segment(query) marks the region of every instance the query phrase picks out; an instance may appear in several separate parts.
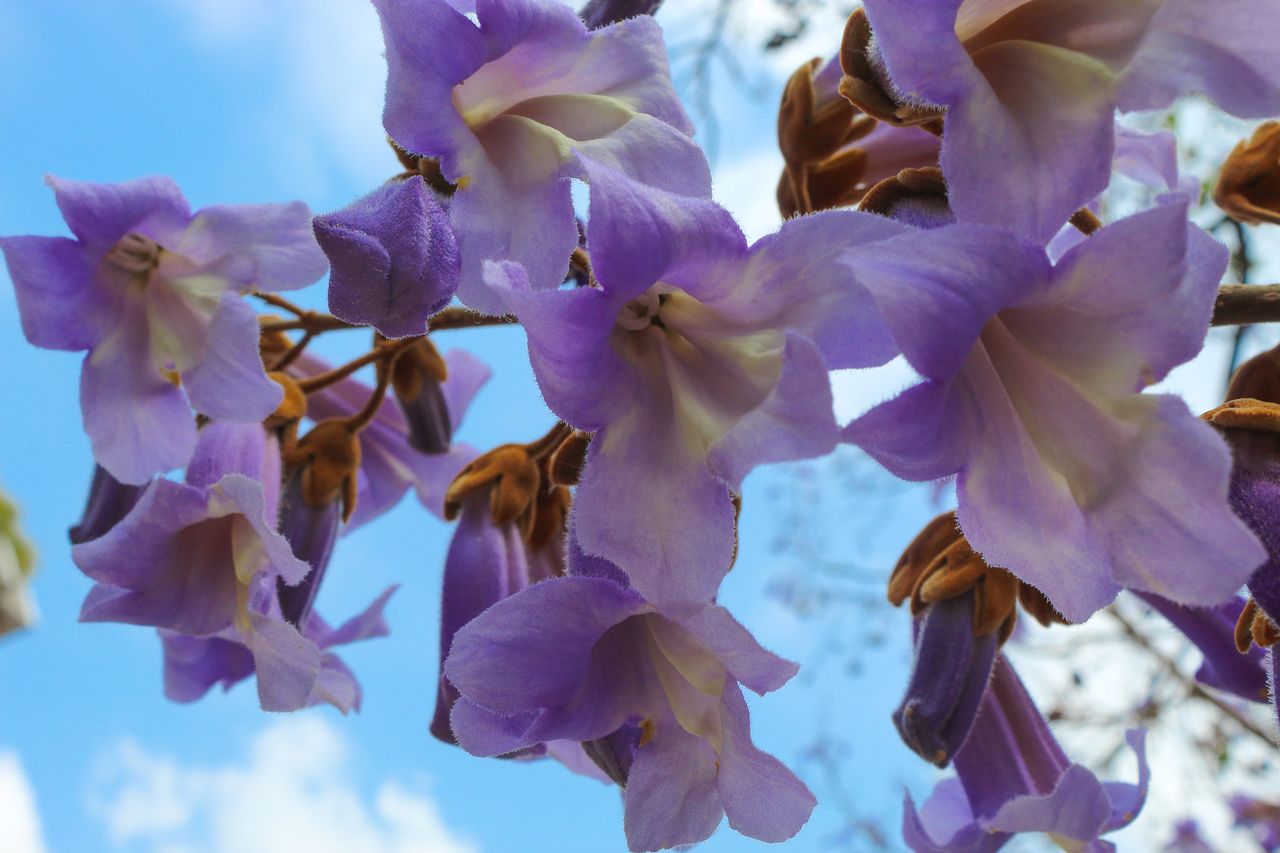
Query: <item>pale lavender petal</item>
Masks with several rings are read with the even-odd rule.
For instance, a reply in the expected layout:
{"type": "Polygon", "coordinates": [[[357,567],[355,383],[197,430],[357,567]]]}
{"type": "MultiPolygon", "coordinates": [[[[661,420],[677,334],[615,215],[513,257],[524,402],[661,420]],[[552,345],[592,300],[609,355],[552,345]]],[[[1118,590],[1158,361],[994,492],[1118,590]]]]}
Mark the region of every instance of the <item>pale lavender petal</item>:
{"type": "Polygon", "coordinates": [[[889,76],[901,94],[926,99],[936,104],[951,104],[968,94],[983,82],[956,35],[955,22],[962,0],[868,0],[865,8],[889,76]]]}
{"type": "Polygon", "coordinates": [[[45,181],[54,191],[57,204],[69,227],[78,239],[98,251],[105,251],[131,231],[148,231],[148,225],[166,230],[182,228],[190,218],[189,207],[177,185],[168,177],[154,176],[113,184],[97,184],[47,176],[45,181]]]}
{"type": "Polygon", "coordinates": [[[1235,624],[1245,604],[1245,599],[1237,595],[1231,602],[1215,607],[1200,607],[1179,605],[1152,594],[1140,592],[1136,595],[1164,617],[1202,652],[1203,662],[1196,674],[1197,681],[1221,690],[1229,691],[1250,701],[1265,702],[1268,696],[1263,651],[1252,645],[1247,654],[1240,654],[1235,646],[1234,635],[1235,624]]]}
{"type": "Polygon", "coordinates": [[[673,717],[656,722],[661,727],[653,740],[639,749],[630,770],[624,795],[624,825],[629,849],[636,851],[653,851],[704,840],[714,832],[724,813],[717,784],[719,772],[717,755],[705,741],[684,731],[673,717]]]}
{"type": "Polygon", "coordinates": [[[450,416],[452,428],[454,432],[460,429],[466,412],[475,396],[492,375],[492,371],[486,363],[468,351],[460,349],[451,349],[443,355],[448,371],[448,376],[441,387],[450,416]]]}
{"type": "Polygon", "coordinates": [[[460,259],[456,242],[446,214],[421,176],[414,176],[404,181],[388,183],[343,209],[314,219],[315,234],[332,265],[329,283],[329,311],[348,322],[371,325],[388,338],[422,334],[429,316],[448,303],[456,290],[460,259]]]}
{"type": "Polygon", "coordinates": [[[208,344],[199,362],[193,367],[183,371],[182,381],[192,406],[199,412],[215,419],[238,421],[262,421],[274,411],[284,395],[281,386],[266,376],[258,346],[259,329],[256,312],[237,294],[229,292],[223,296],[213,316],[208,331],[208,344]]]}
{"type": "Polygon", "coordinates": [[[1026,795],[1009,801],[991,818],[983,822],[988,829],[1000,832],[1049,832],[1075,841],[1086,842],[1095,840],[1103,830],[1110,814],[1110,802],[1101,784],[1093,774],[1083,767],[1073,764],[1068,768],[1052,792],[1045,796],[1026,795]]]}
{"type": "Polygon", "coordinates": [[[1168,130],[1146,133],[1117,124],[1114,163],[1116,171],[1157,190],[1176,190],[1181,188],[1177,159],[1177,137],[1168,130]]]}
{"type": "Polygon", "coordinates": [[[561,418],[578,429],[593,432],[602,428],[631,405],[636,396],[627,366],[609,342],[622,300],[596,288],[540,292],[534,291],[523,268],[513,263],[489,266],[489,281],[493,291],[501,293],[505,304],[519,318],[528,338],[529,355],[540,389],[550,408],[561,418]]]}
{"type": "Polygon", "coordinates": [[[156,370],[151,353],[149,331],[141,299],[127,300],[118,324],[85,359],[81,380],[81,402],[86,430],[92,443],[96,460],[123,484],[146,483],[153,475],[184,465],[190,457],[196,441],[196,425],[184,393],[156,370]]]}
{"type": "Polygon", "coordinates": [[[76,241],[65,238],[23,236],[0,239],[0,248],[5,258],[17,301],[23,331],[30,344],[48,349],[81,350],[94,347],[108,334],[119,307],[119,295],[96,280],[95,257],[76,241]]]}
{"type": "Polygon", "coordinates": [[[170,248],[200,263],[215,265],[216,271],[243,291],[252,288],[267,291],[278,291],[296,289],[312,283],[325,273],[328,263],[313,234],[309,208],[299,201],[287,204],[208,206],[197,213],[181,244],[170,248]]]}
{"type": "Polygon", "coordinates": [[[896,476],[913,481],[929,481],[951,476],[964,466],[979,422],[977,402],[964,376],[942,382],[926,381],[907,389],[894,398],[873,408],[849,424],[842,432],[842,440],[860,447],[896,476]]]}
{"type": "Polygon", "coordinates": [[[502,299],[485,284],[484,262],[490,259],[516,259],[523,265],[535,287],[543,289],[556,287],[567,274],[570,254],[577,245],[578,236],[568,181],[556,180],[517,190],[499,180],[477,181],[453,196],[450,211],[462,258],[462,264],[457,295],[469,307],[487,314],[501,315],[509,311],[502,299]]]}
{"type": "Polygon", "coordinates": [[[400,585],[396,584],[389,587],[362,611],[335,629],[318,631],[314,635],[309,622],[307,632],[322,648],[326,648],[389,635],[390,629],[385,617],[385,607],[400,585]]]}
{"type": "Polygon", "coordinates": [[[219,637],[195,637],[161,629],[164,663],[164,690],[166,698],[176,702],[191,703],[203,697],[213,685],[220,684],[226,690],[254,673],[253,656],[243,644],[219,637]]]}
{"type": "Polygon", "coordinates": [[[1031,299],[1049,284],[1050,265],[1042,250],[1006,232],[958,224],[928,231],[916,231],[861,246],[847,255],[855,276],[871,295],[907,361],[927,379],[946,379],[956,374],[990,318],[1001,309],[1031,299]]]}
{"type": "Polygon", "coordinates": [[[726,684],[723,696],[724,739],[720,757],[718,788],[730,826],[747,836],[769,842],[780,842],[792,837],[805,825],[817,801],[800,779],[777,759],[757,749],[751,739],[748,709],[737,685],[726,684]]]}
{"type": "Polygon", "coordinates": [[[185,479],[187,484],[203,489],[213,487],[226,474],[238,474],[261,483],[267,475],[268,452],[279,452],[268,442],[266,432],[260,425],[230,422],[211,422],[201,429],[196,448],[188,465],[185,479]]]}
{"type": "Polygon", "coordinates": [[[661,609],[686,609],[710,602],[729,568],[734,547],[734,511],[726,485],[703,467],[673,457],[659,433],[638,426],[628,435],[609,434],[592,441],[582,479],[575,497],[575,531],[582,548],[589,555],[606,557],[618,563],[638,591],[661,609]],[[643,495],[643,513],[621,509],[636,506],[637,495],[643,495]]]}
{"type": "Polygon", "coordinates": [[[266,711],[292,711],[305,707],[308,703],[320,672],[321,652],[315,644],[301,635],[295,627],[282,620],[250,613],[250,618],[253,630],[246,639],[254,660],[260,706],[266,711]]]}
{"type": "MultiPolygon", "coordinates": [[[[844,260],[856,248],[908,232],[908,227],[880,216],[854,211],[826,211],[790,219],[778,231],[751,245],[747,265],[729,262],[716,265],[713,273],[690,290],[725,316],[759,327],[785,327],[798,331],[814,341],[832,369],[877,366],[890,360],[898,351],[867,290],[857,285],[844,260]],[[746,277],[754,286],[742,286],[746,277]]],[[[735,246],[724,255],[740,254],[735,246]]]]}
{"type": "Polygon", "coordinates": [[[840,434],[834,416],[832,394],[825,361],[815,345],[801,335],[789,332],[786,337],[782,374],[767,398],[738,421],[709,451],[708,462],[710,469],[736,491],[740,490],[742,481],[751,470],[761,464],[811,458],[825,455],[835,448],[840,434]]]}
{"type": "Polygon", "coordinates": [[[644,604],[637,594],[605,579],[575,577],[546,580],[496,604],[455,633],[444,674],[464,695],[498,712],[517,712],[532,708],[560,706],[571,700],[591,667],[592,648],[605,632],[637,612],[644,604]]]}
{"type": "Polygon", "coordinates": [[[256,537],[265,569],[277,575],[287,584],[298,584],[307,576],[311,568],[306,562],[295,557],[287,540],[274,529],[275,521],[274,516],[268,521],[263,484],[239,474],[230,474],[223,477],[214,488],[214,494],[227,499],[228,503],[217,510],[223,512],[241,514],[250,524],[256,537]]]}
{"type": "Polygon", "coordinates": [[[963,788],[957,778],[949,778],[939,782],[918,811],[909,793],[904,797],[903,835],[905,843],[916,853],[996,853],[1010,838],[1007,834],[986,832],[976,823],[963,788]]]}
{"type": "Polygon", "coordinates": [[[682,286],[687,278],[695,278],[707,263],[745,254],[747,248],[744,236],[729,212],[710,200],[646,187],[605,164],[586,163],[592,187],[587,235],[594,275],[608,292],[623,301],[638,295],[661,279],[682,286]]]}
{"type": "Polygon", "coordinates": [[[1146,729],[1130,729],[1126,734],[1126,741],[1135,754],[1138,762],[1139,779],[1137,784],[1114,782],[1104,782],[1102,785],[1107,794],[1111,809],[1110,817],[1104,831],[1109,832],[1129,825],[1137,816],[1145,804],[1150,782],[1150,769],[1146,754],[1146,729]]]}
{"type": "Polygon", "coordinates": [[[1004,41],[986,48],[974,58],[986,80],[949,108],[940,163],[947,177],[949,201],[959,220],[1002,227],[1043,243],[1054,236],[1072,213],[1103,191],[1109,182],[1114,141],[1114,111],[1109,70],[1092,58],[1068,49],[1027,41],[1004,41]]]}
{"type": "Polygon", "coordinates": [[[355,675],[337,655],[330,653],[322,655],[320,669],[307,704],[316,704],[323,701],[332,705],[345,715],[353,710],[359,711],[362,699],[362,691],[355,675]]]}
{"type": "Polygon", "coordinates": [[[710,649],[723,664],[734,679],[760,695],[776,690],[789,681],[799,670],[799,666],[764,649],[747,629],[743,626],[724,608],[717,605],[709,605],[691,616],[679,620],[680,624],[691,632],[710,649]]]}
{"type": "Polygon", "coordinates": [[[1187,221],[1187,200],[1173,195],[1154,208],[1105,227],[1065,254],[1053,272],[1053,286],[1032,304],[1001,313],[1001,320],[1029,347],[1051,360],[1058,369],[1111,393],[1133,392],[1163,379],[1172,367],[1194,358],[1203,345],[1220,280],[1228,261],[1226,248],[1187,221]],[[1131,283],[1124,287],[1111,286],[1117,280],[1131,283]]]}
{"type": "Polygon", "coordinates": [[[1164,109],[1180,95],[1203,92],[1229,113],[1247,118],[1264,118],[1280,114],[1280,64],[1274,48],[1280,37],[1280,19],[1271,0],[1164,0],[1151,23],[1146,38],[1118,82],[1117,99],[1122,110],[1164,109]]]}

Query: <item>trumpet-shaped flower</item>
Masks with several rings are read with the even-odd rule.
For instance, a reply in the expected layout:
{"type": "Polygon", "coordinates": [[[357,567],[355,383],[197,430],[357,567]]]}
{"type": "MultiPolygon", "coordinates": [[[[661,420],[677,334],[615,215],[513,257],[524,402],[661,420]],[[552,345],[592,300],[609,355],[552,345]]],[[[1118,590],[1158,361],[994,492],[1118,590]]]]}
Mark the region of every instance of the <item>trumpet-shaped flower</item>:
{"type": "Polygon", "coordinates": [[[185,465],[196,444],[196,425],[190,409],[219,420],[250,422],[266,418],[281,400],[281,388],[267,378],[258,356],[258,319],[240,295],[252,288],[271,292],[304,286],[322,275],[327,263],[312,234],[309,212],[304,204],[208,207],[193,215],[175,183],[157,176],[108,186],[52,178],[48,179],[74,238],[24,236],[0,239],[14,285],[26,337],[35,345],[51,349],[87,350],[81,381],[81,405],[96,460],[123,484],[143,484],[154,474],[185,465]]]}
{"type": "Polygon", "coordinates": [[[925,380],[847,426],[845,439],[864,448],[899,477],[923,481],[958,474],[959,521],[969,541],[991,565],[1007,569],[1043,592],[1068,621],[1080,622],[1113,599],[1121,586],[1153,593],[1183,604],[1210,605],[1229,600],[1266,556],[1264,550],[1226,502],[1232,461],[1224,443],[1177,398],[1137,393],[1198,352],[1203,340],[1227,252],[1186,221],[1186,202],[1181,197],[1100,230],[1051,265],[1042,249],[1003,231],[957,225],[883,241],[857,251],[850,264],[867,284],[909,363],[925,380]]]}
{"type": "Polygon", "coordinates": [[[903,826],[905,842],[917,853],[995,853],[1016,833],[1047,832],[1067,850],[1111,851],[1115,848],[1099,836],[1130,824],[1145,802],[1149,777],[1144,748],[1145,732],[1133,729],[1126,738],[1139,760],[1139,784],[1102,783],[1083,766],[1070,763],[1009,662],[1001,655],[969,737],[954,758],[958,777],[942,781],[918,811],[908,795],[903,826]]]}
{"type": "Polygon", "coordinates": [[[776,759],[758,750],[750,740],[748,715],[740,684],[762,694],[778,688],[792,677],[797,667],[763,650],[725,610],[712,604],[686,617],[666,617],[621,581],[615,569],[606,576],[572,576],[542,581],[494,605],[456,633],[444,672],[462,695],[453,709],[452,724],[461,746],[477,755],[504,755],[557,738],[592,743],[616,734],[629,745],[613,745],[625,753],[624,826],[631,850],[653,850],[705,840],[727,813],[730,825],[742,833],[765,841],[781,841],[797,833],[816,803],[804,784],[776,759]]]}
{"type": "Polygon", "coordinates": [[[72,559],[95,582],[80,611],[82,621],[110,621],[152,626],[196,637],[211,637],[232,629],[250,651],[259,677],[259,694],[265,710],[292,710],[307,704],[321,667],[321,651],[292,625],[261,603],[262,594],[274,595],[278,581],[291,586],[302,582],[312,568],[294,556],[287,540],[275,530],[280,476],[279,451],[259,424],[212,423],[203,429],[184,484],[161,478],[152,482],[129,513],[105,534],[72,547],[72,559]]]}
{"type": "Polygon", "coordinates": [[[1042,242],[1050,239],[1071,213],[1106,188],[1114,145],[1114,112],[1164,108],[1181,94],[1205,93],[1230,113],[1244,117],[1267,117],[1280,113],[1280,57],[1273,48],[1280,35],[1280,5],[1273,0],[867,0],[866,9],[874,34],[871,64],[886,76],[887,88],[905,103],[923,101],[946,109],[942,159],[956,212],[961,219],[1008,228],[1042,242]]]}
{"type": "Polygon", "coordinates": [[[480,0],[475,4],[477,25],[444,0],[376,0],[386,42],[389,73],[384,123],[390,136],[406,150],[439,159],[444,177],[458,186],[449,207],[461,255],[460,299],[480,311],[504,313],[502,301],[484,285],[482,263],[487,260],[513,260],[525,267],[535,288],[555,288],[564,279],[577,238],[569,179],[587,179],[586,161],[605,163],[644,183],[690,195],[710,195],[710,171],[702,153],[687,136],[693,129],[672,88],[660,29],[650,16],[639,16],[590,31],[570,8],[555,0],[480,0]]]}
{"type": "Polygon", "coordinates": [[[711,202],[648,189],[605,167],[593,166],[588,242],[596,286],[560,291],[538,291],[517,264],[491,265],[489,275],[527,331],[531,360],[546,402],[567,423],[594,434],[575,502],[576,533],[584,550],[625,566],[636,590],[660,607],[699,606],[710,601],[730,565],[734,546],[734,513],[730,493],[757,464],[818,456],[833,449],[836,432],[827,368],[881,364],[893,356],[893,344],[866,299],[836,261],[842,251],[907,229],[884,218],[850,211],[830,211],[789,221],[779,232],[749,247],[729,214],[711,202]]]}

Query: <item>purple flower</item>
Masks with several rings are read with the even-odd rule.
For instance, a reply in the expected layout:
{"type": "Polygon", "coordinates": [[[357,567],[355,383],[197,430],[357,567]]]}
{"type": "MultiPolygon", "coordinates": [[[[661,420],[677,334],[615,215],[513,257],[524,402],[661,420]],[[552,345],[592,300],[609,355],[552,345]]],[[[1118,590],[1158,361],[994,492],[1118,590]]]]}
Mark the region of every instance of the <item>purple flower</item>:
{"type": "Polygon", "coordinates": [[[1162,853],[1215,853],[1214,848],[1206,842],[1200,834],[1196,820],[1188,819],[1179,822],[1175,829],[1175,837],[1162,849],[1162,853]]]}
{"type": "Polygon", "coordinates": [[[259,424],[212,423],[203,428],[183,484],[160,478],[151,483],[130,512],[106,534],[73,547],[72,559],[96,583],[82,605],[81,621],[112,621],[152,626],[196,637],[208,637],[232,630],[249,649],[259,675],[259,693],[264,710],[291,710],[305,705],[320,670],[320,650],[261,601],[274,598],[278,578],[288,584],[299,584],[312,568],[294,556],[286,539],[275,531],[280,473],[279,450],[259,424]]]}
{"type": "Polygon", "coordinates": [[[194,450],[197,430],[190,408],[217,420],[260,422],[281,400],[281,388],[267,378],[258,354],[257,315],[239,296],[251,289],[274,291],[300,287],[319,278],[326,262],[311,233],[309,212],[304,204],[208,207],[192,215],[177,186],[167,178],[153,177],[109,186],[48,178],[74,239],[26,236],[0,239],[14,285],[26,337],[35,345],[51,349],[87,350],[80,387],[83,416],[97,461],[123,484],[143,484],[154,474],[185,465],[194,450]]]}
{"type": "MultiPolygon", "coordinates": [[[[544,557],[536,558],[514,521],[498,524],[493,521],[489,489],[470,494],[463,503],[458,523],[447,555],[444,569],[440,629],[440,668],[436,708],[430,729],[433,735],[444,742],[457,743],[448,720],[458,697],[458,691],[444,675],[445,662],[457,631],[494,604],[537,582],[557,574],[544,557]]],[[[565,550],[562,539],[546,544],[544,548],[565,550]]]]}
{"type": "MultiPolygon", "coordinates": [[[[421,503],[436,515],[442,515],[445,491],[455,476],[477,453],[470,445],[454,443],[446,453],[428,455],[413,448],[409,443],[410,429],[400,405],[389,399],[382,404],[371,423],[360,432],[361,465],[358,477],[358,495],[355,512],[345,528],[351,531],[394,507],[410,488],[414,489],[421,503]]],[[[457,430],[473,397],[490,376],[490,369],[476,357],[463,350],[452,350],[443,357],[448,367],[448,377],[441,385],[441,393],[447,405],[452,432],[457,430]]],[[[308,395],[308,415],[317,420],[346,417],[360,410],[374,389],[354,378],[348,378],[308,395]]],[[[300,378],[325,372],[331,366],[305,352],[289,369],[300,378]]]]}
{"type": "Polygon", "coordinates": [[[1041,242],[1049,240],[1071,213],[1107,187],[1113,148],[1115,112],[1164,108],[1181,94],[1205,93],[1230,113],[1244,117],[1266,117],[1280,113],[1280,61],[1274,49],[1280,30],[1275,0],[1011,0],[994,4],[985,0],[867,0],[866,9],[875,34],[869,63],[886,79],[880,81],[905,104],[923,102],[947,108],[941,159],[959,219],[1007,228],[1041,242]]]}
{"type": "Polygon", "coordinates": [[[708,603],[730,565],[734,544],[734,512],[729,495],[756,464],[818,456],[832,449],[837,434],[826,367],[878,365],[893,356],[893,343],[837,261],[840,253],[860,243],[899,233],[905,228],[875,215],[834,210],[788,221],[778,233],[749,247],[728,213],[710,201],[677,196],[646,188],[605,167],[591,166],[592,192],[588,235],[593,273],[599,287],[538,292],[517,264],[490,265],[489,275],[527,331],[531,361],[546,401],[565,422],[594,435],[574,508],[582,549],[626,566],[636,590],[661,608],[708,603]]]}
{"type": "Polygon", "coordinates": [[[968,740],[955,756],[957,777],[942,781],[918,811],[909,795],[906,799],[903,829],[905,842],[917,853],[994,853],[1016,833],[1043,832],[1062,840],[1063,849],[1104,851],[1115,849],[1098,838],[1131,823],[1145,802],[1149,777],[1144,748],[1145,733],[1134,729],[1126,735],[1139,760],[1139,784],[1102,783],[1086,768],[1069,762],[1008,661],[1001,655],[968,740]]]}
{"type": "MultiPolygon", "coordinates": [[[[192,703],[204,696],[213,685],[221,684],[224,692],[255,673],[255,653],[236,629],[230,628],[210,637],[198,637],[163,629],[159,631],[163,643],[165,695],[173,702],[192,703]]],[[[320,651],[319,670],[309,682],[310,690],[296,707],[328,703],[344,713],[360,709],[362,693],[354,674],[337,655],[328,650],[334,646],[386,635],[390,632],[382,612],[396,587],[390,587],[361,613],[334,629],[318,613],[310,612],[302,628],[301,635],[320,651]]],[[[260,595],[251,596],[250,608],[276,626],[284,620],[272,585],[262,585],[260,595]]]]}
{"type": "Polygon", "coordinates": [[[1203,662],[1196,674],[1197,680],[1214,688],[1230,692],[1249,701],[1267,702],[1268,693],[1264,651],[1253,645],[1242,655],[1236,647],[1235,637],[1237,620],[1247,601],[1241,595],[1224,604],[1213,607],[1199,607],[1179,605],[1149,593],[1136,593],[1139,597],[1181,631],[1203,654],[1203,662]]]}
{"type": "Polygon", "coordinates": [[[448,304],[458,286],[459,258],[457,246],[447,215],[421,176],[414,176],[404,181],[388,183],[339,211],[314,218],[315,236],[330,261],[329,306],[331,313],[348,322],[369,325],[391,338],[424,334],[429,316],[448,304]]]}
{"type": "Polygon", "coordinates": [[[1280,804],[1264,801],[1243,794],[1232,797],[1229,803],[1235,818],[1234,825],[1246,828],[1265,851],[1272,853],[1280,849],[1280,804]]]}
{"type": "Polygon", "coordinates": [[[792,677],[797,667],[765,651],[724,609],[710,604],[694,614],[677,618],[662,615],[630,588],[608,576],[572,576],[543,581],[495,604],[457,633],[444,671],[462,695],[452,714],[453,729],[462,747],[477,755],[502,755],[557,738],[590,743],[596,752],[612,734],[611,755],[622,755],[625,768],[614,764],[613,771],[624,775],[624,825],[630,850],[654,850],[707,839],[726,813],[733,829],[764,841],[782,841],[797,833],[816,803],[804,784],[776,759],[758,750],[750,740],[748,715],[740,683],[761,694],[775,690],[792,677]]]}
{"type": "Polygon", "coordinates": [[[1042,250],[1004,231],[957,225],[883,241],[857,250],[848,261],[868,287],[907,360],[925,380],[851,423],[844,435],[902,478],[927,481],[956,474],[960,524],[971,545],[993,566],[1003,567],[1043,592],[1067,621],[1082,622],[1125,587],[1155,593],[1178,603],[1208,605],[1229,600],[1266,556],[1264,550],[1226,503],[1232,459],[1224,443],[1176,397],[1138,394],[1201,349],[1226,251],[1186,221],[1186,200],[1182,196],[1096,232],[1052,266],[1042,250]]]}
{"type": "Polygon", "coordinates": [[[693,129],[673,90],[659,28],[650,16],[640,16],[590,32],[573,11],[555,0],[479,0],[476,6],[478,26],[444,0],[376,0],[386,42],[389,74],[384,122],[391,137],[409,152],[439,158],[444,177],[459,186],[449,206],[461,253],[460,298],[475,309],[496,314],[506,312],[501,300],[486,287],[481,264],[486,260],[512,260],[524,266],[535,289],[555,288],[563,281],[577,236],[570,191],[570,178],[588,180],[587,162],[602,162],[646,184],[691,195],[710,195],[710,173],[703,154],[687,136],[693,129]]]}

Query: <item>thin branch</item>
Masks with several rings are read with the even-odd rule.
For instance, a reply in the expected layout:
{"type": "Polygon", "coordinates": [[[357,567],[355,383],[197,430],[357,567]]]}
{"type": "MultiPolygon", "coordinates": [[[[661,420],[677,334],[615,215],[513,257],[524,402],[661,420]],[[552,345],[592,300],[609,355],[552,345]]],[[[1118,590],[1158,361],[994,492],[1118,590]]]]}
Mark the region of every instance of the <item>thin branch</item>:
{"type": "Polygon", "coordinates": [[[462,307],[450,307],[444,309],[432,316],[428,322],[428,326],[431,332],[456,329],[518,324],[518,320],[512,315],[496,316],[486,315],[462,307]]]}
{"type": "Polygon", "coordinates": [[[1239,325],[1280,321],[1280,284],[1256,285],[1237,285],[1221,285],[1213,312],[1212,325],[1218,326],[1239,325]]]}
{"type": "Polygon", "coordinates": [[[1182,672],[1174,661],[1153,646],[1129,619],[1112,607],[1107,610],[1108,615],[1119,624],[1128,638],[1145,651],[1156,661],[1163,665],[1171,676],[1184,686],[1190,696],[1212,705],[1240,726],[1243,730],[1259,739],[1271,747],[1275,746],[1275,738],[1258,726],[1243,713],[1212,694],[1182,672]]]}

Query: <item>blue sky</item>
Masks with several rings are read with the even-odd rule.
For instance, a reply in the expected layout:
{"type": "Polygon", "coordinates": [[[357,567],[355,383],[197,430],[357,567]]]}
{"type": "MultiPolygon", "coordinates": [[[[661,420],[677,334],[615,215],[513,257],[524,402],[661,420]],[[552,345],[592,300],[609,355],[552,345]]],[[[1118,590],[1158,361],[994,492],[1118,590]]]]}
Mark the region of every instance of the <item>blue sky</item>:
{"type": "MultiPolygon", "coordinates": [[[[342,541],[319,604],[333,620],[353,614],[390,582],[403,584],[388,611],[394,635],[343,652],[365,687],[365,710],[346,719],[326,708],[281,718],[259,712],[251,685],[184,707],[161,697],[159,641],[146,629],[75,622],[88,582],[71,564],[64,532],[80,511],[92,463],[76,404],[79,356],[33,349],[23,341],[6,279],[0,297],[0,362],[9,368],[0,387],[0,484],[19,500],[41,559],[35,590],[43,616],[39,629],[0,643],[0,850],[31,802],[38,814],[40,840],[18,850],[81,851],[382,850],[598,853],[624,849],[617,791],[569,775],[556,765],[481,761],[433,741],[426,731],[434,697],[439,570],[450,531],[410,500],[386,517],[342,541]]],[[[109,182],[157,172],[174,176],[194,206],[303,199],[317,212],[340,207],[396,171],[379,123],[383,69],[374,13],[363,1],[243,0],[8,0],[0,9],[0,234],[65,234],[43,174],[109,182]]],[[[822,798],[826,782],[802,757],[822,725],[851,746],[846,766],[858,808],[896,827],[902,782],[929,776],[898,744],[887,718],[906,675],[902,624],[855,679],[830,662],[753,707],[757,743],[804,771],[822,798]]],[[[803,662],[830,660],[833,639],[856,643],[860,629],[850,620],[826,624],[800,619],[765,593],[787,561],[769,549],[778,532],[772,510],[797,480],[783,469],[752,475],[745,494],[743,553],[722,598],[769,647],[803,662]]],[[[791,57],[750,66],[759,100],[719,81],[721,136],[716,192],[755,237],[773,224],[773,108],[791,57]]],[[[552,422],[530,374],[518,329],[449,332],[445,346],[465,346],[489,361],[496,373],[470,412],[461,437],[480,447],[535,437],[552,422]]],[[[897,503],[874,540],[844,518],[831,520],[831,542],[855,548],[860,563],[885,569],[932,509],[915,491],[897,503]]],[[[786,850],[831,850],[843,816],[828,802],[786,850]]],[[[843,382],[842,407],[864,407],[901,380],[891,374],[843,382]]],[[[708,851],[765,849],[722,828],[708,851]]],[[[697,26],[698,13],[667,24],[679,32],[697,26]]],[[[743,7],[750,21],[764,21],[764,2],[743,7]]],[[[323,302],[322,286],[303,298],[323,302]]]]}

